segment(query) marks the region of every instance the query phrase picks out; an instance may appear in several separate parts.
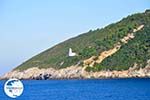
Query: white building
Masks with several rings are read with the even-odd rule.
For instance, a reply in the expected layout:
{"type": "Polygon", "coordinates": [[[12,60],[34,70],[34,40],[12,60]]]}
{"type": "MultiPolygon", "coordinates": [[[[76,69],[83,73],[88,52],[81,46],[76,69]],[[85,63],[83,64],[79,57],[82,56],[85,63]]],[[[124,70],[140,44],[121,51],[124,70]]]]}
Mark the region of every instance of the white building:
{"type": "Polygon", "coordinates": [[[76,53],[71,51],[73,50],[70,48],[69,49],[69,55],[68,53],[69,57],[77,56],[76,55],[76,53]]]}

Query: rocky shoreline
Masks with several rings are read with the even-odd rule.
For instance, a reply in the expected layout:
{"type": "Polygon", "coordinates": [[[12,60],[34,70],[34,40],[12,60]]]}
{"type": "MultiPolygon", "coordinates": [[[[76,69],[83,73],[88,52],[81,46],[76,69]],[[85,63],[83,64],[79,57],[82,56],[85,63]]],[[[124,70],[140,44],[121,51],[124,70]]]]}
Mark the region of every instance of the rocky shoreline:
{"type": "Polygon", "coordinates": [[[94,78],[98,79],[109,78],[141,78],[150,77],[150,64],[149,64],[144,68],[140,68],[134,67],[127,69],[129,70],[117,71],[105,71],[93,72],[89,72],[85,71],[84,67],[77,66],[73,66],[57,70],[52,68],[44,69],[40,69],[36,67],[27,69],[28,70],[20,71],[17,70],[6,73],[5,75],[0,78],[1,80],[4,79],[15,78],[20,79],[31,80],[29,79],[41,80],[58,79],[90,79],[94,78]]]}

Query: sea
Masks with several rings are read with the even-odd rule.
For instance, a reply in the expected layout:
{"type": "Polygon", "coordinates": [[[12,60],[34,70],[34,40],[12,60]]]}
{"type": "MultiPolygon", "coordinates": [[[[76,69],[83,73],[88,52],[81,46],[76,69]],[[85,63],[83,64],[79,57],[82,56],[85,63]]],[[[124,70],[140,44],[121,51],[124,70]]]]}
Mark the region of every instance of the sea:
{"type": "Polygon", "coordinates": [[[24,85],[24,89],[23,94],[15,99],[13,99],[7,96],[4,92],[4,84],[6,81],[7,80],[0,81],[0,100],[150,100],[150,79],[148,78],[130,78],[128,79],[92,79],[80,80],[76,79],[66,80],[21,80],[24,85]]]}

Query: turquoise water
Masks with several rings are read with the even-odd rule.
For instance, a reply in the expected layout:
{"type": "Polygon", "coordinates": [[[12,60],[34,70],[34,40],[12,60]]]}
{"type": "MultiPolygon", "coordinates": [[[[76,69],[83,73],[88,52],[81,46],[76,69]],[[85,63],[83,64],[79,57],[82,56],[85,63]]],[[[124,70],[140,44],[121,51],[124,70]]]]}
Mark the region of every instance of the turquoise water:
{"type": "MultiPolygon", "coordinates": [[[[110,79],[94,80],[96,79],[90,80],[44,80],[46,81],[40,80],[26,80],[22,81],[24,85],[24,90],[23,94],[19,97],[16,100],[150,100],[150,79],[146,78],[144,79],[110,79]]],[[[3,91],[3,86],[5,82],[6,81],[0,81],[0,100],[15,100],[10,98],[6,96],[4,92],[3,91]]]]}

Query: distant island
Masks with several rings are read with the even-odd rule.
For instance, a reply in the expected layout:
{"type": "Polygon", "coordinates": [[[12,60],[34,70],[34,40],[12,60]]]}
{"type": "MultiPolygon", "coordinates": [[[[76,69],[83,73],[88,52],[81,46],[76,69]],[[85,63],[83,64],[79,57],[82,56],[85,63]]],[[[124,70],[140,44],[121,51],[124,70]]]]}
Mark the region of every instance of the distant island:
{"type": "Polygon", "coordinates": [[[104,28],[93,30],[70,39],[59,44],[33,57],[11,71],[2,76],[0,79],[18,78],[19,79],[35,79],[39,80],[56,79],[72,79],[76,78],[76,79],[99,78],[120,78],[143,77],[150,77],[150,10],[147,10],[143,13],[137,13],[124,18],[120,21],[109,25],[104,28]]]}

